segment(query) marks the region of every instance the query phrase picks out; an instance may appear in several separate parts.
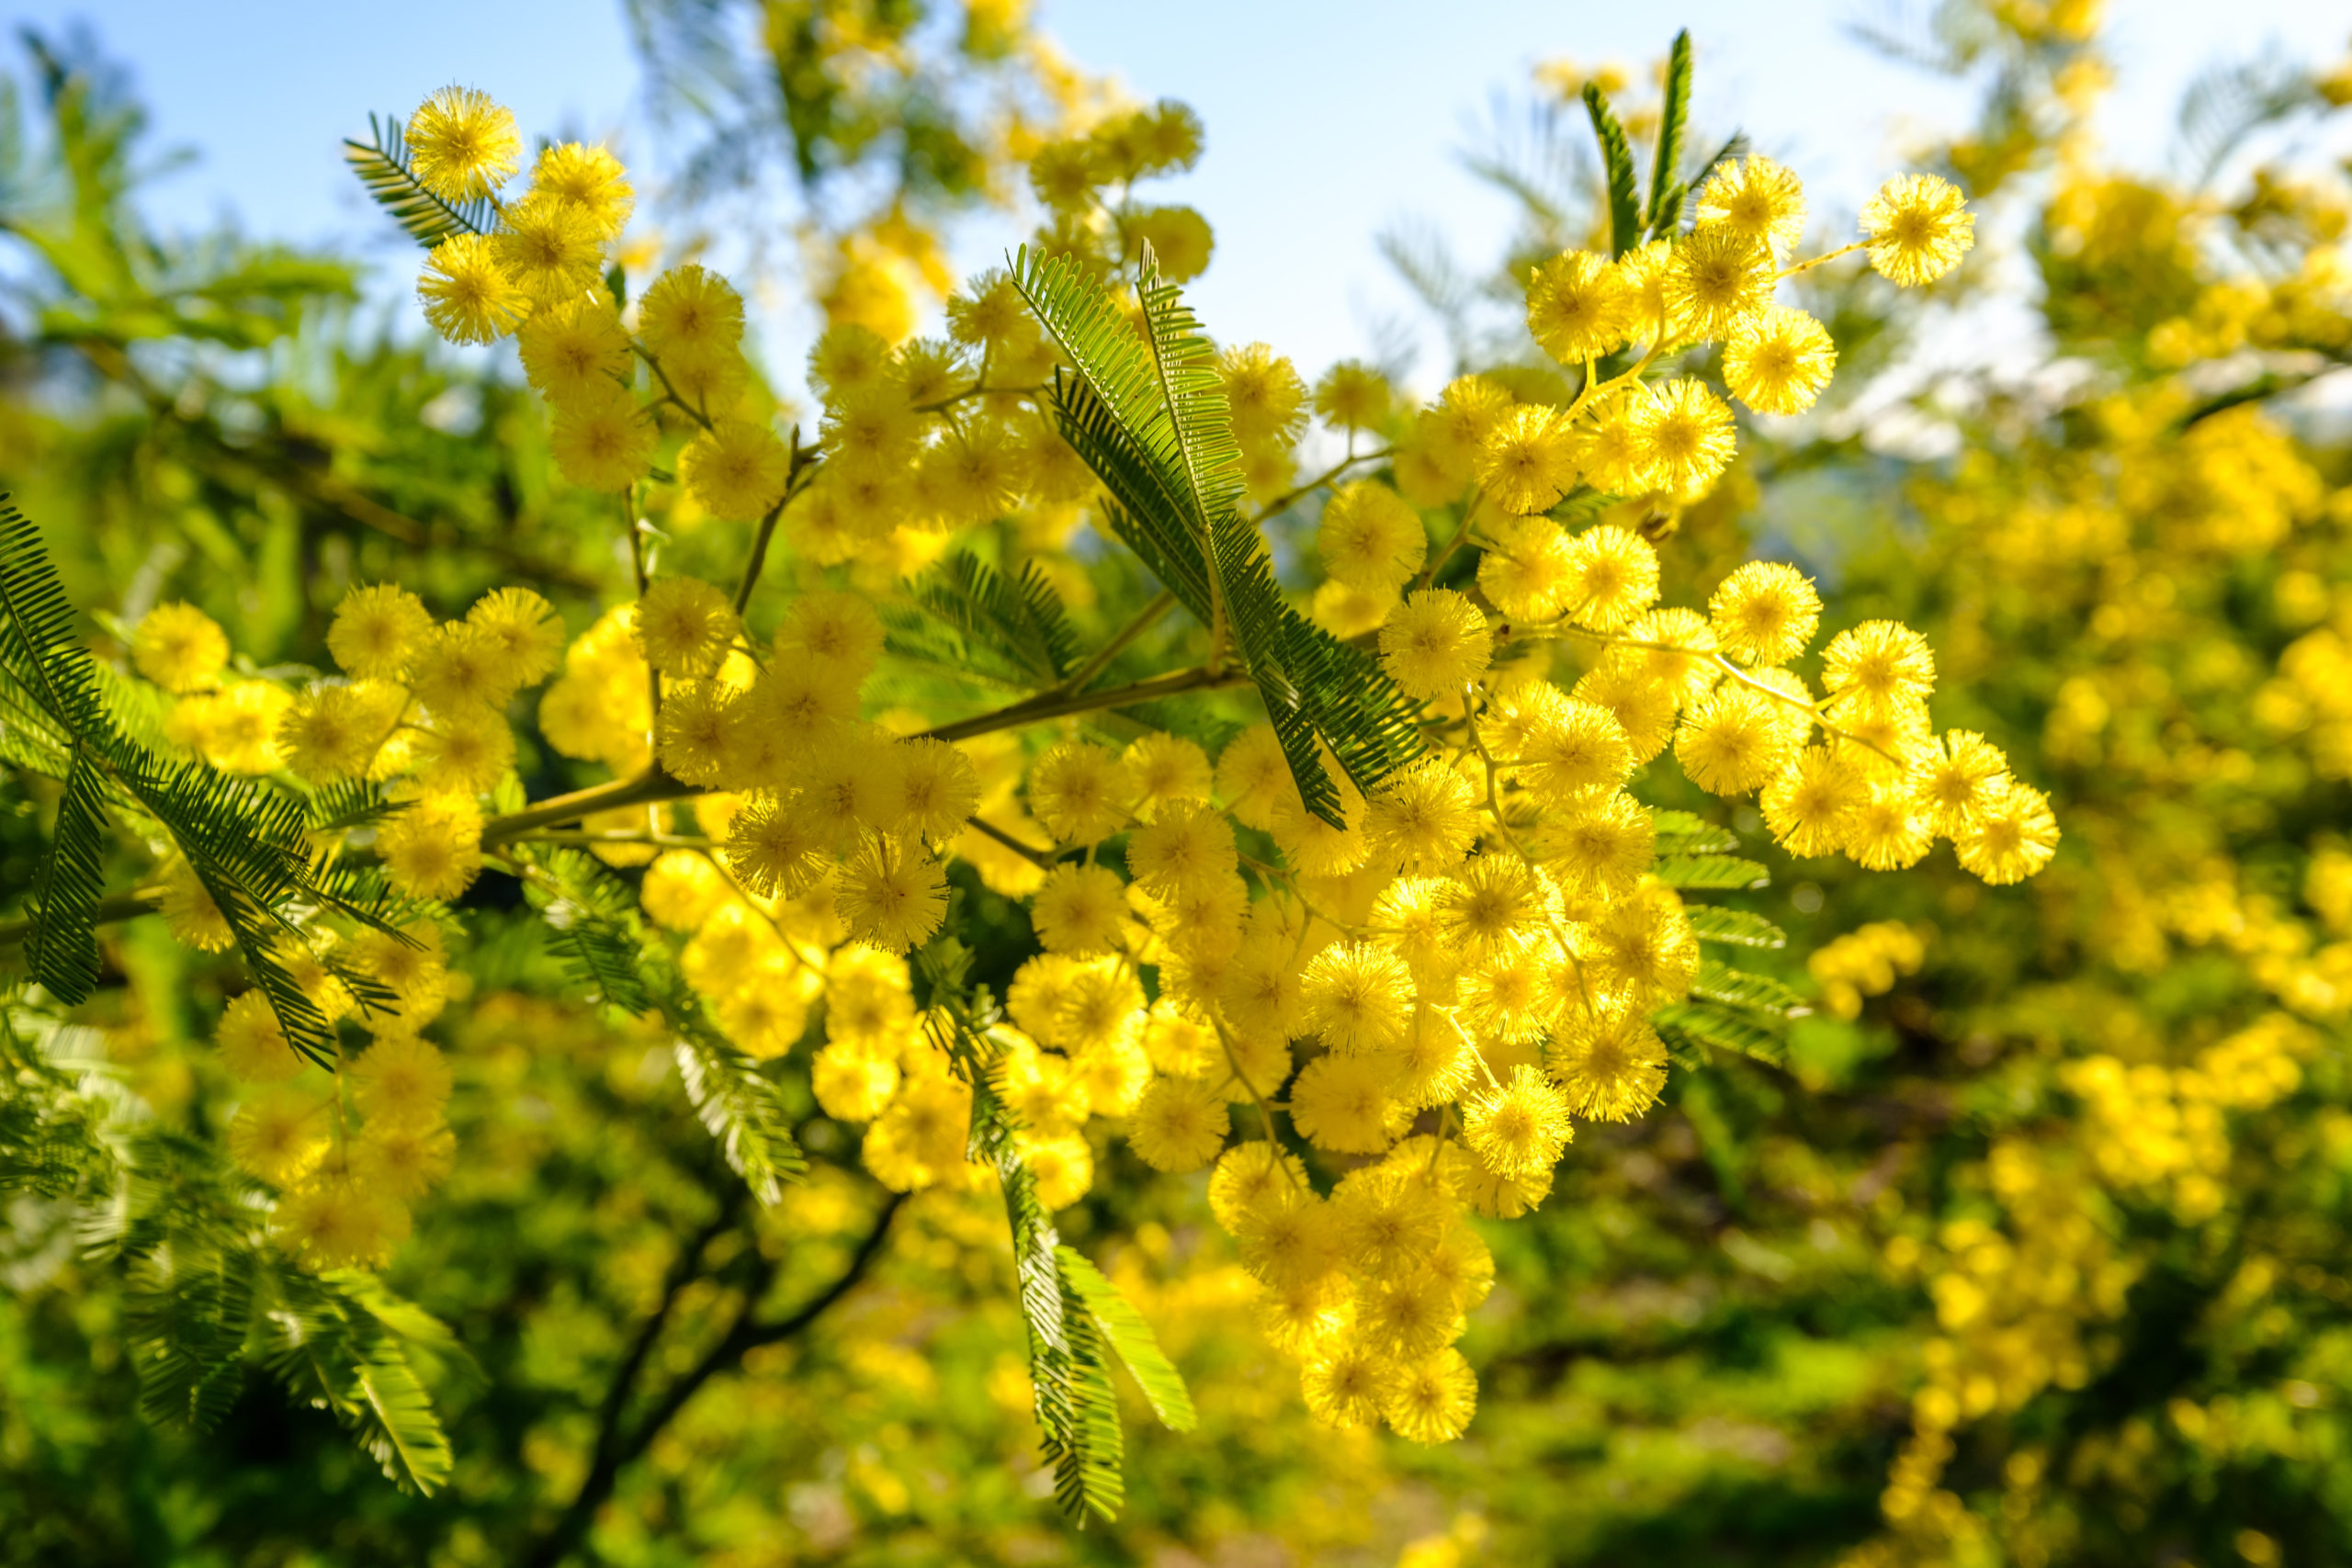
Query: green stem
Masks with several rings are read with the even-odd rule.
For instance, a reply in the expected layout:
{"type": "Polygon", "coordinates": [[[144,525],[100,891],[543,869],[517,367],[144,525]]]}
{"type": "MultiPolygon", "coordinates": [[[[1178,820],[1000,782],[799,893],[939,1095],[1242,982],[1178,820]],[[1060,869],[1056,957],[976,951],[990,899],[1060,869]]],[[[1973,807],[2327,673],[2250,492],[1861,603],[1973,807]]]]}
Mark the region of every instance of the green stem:
{"type": "Polygon", "coordinates": [[[1171,592],[1164,590],[1142,608],[1132,621],[1091,657],[1057,689],[1062,692],[1073,694],[1080,691],[1115,658],[1178,603],[1171,592]]]}

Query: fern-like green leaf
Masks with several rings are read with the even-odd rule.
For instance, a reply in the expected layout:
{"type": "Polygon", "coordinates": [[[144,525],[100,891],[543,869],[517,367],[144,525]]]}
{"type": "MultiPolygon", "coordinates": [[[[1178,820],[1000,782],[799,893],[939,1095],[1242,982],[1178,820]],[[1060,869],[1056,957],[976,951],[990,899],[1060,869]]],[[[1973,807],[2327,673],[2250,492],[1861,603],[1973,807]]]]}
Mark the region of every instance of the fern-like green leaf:
{"type": "Polygon", "coordinates": [[[1106,487],[1106,524],[1214,635],[1228,634],[1240,662],[1258,687],[1306,806],[1327,822],[1340,826],[1340,794],[1322,764],[1326,746],[1355,785],[1365,792],[1421,750],[1411,705],[1370,656],[1342,645],[1290,608],[1275,583],[1264,536],[1238,511],[1238,450],[1211,349],[1176,288],[1147,275],[1141,295],[1146,331],[1140,339],[1102,285],[1062,258],[1033,260],[1025,250],[1015,261],[1016,285],[1072,361],[1072,372],[1057,372],[1052,401],[1061,432],[1106,487]]]}
{"type": "Polygon", "coordinates": [[[1679,1066],[1692,1066],[1703,1064],[1707,1046],[1731,1052],[1778,1066],[1785,1066],[1786,1047],[1783,1032],[1746,1014],[1704,1000],[1670,1004],[1653,1012],[1650,1021],[1679,1066]]]}
{"type": "Polygon", "coordinates": [[[28,953],[33,977],[62,1004],[74,1005],[86,999],[95,987],[100,964],[94,925],[102,891],[104,842],[107,828],[103,772],[85,748],[77,746],[56,811],[51,845],[40,864],[36,886],[37,908],[28,953]]]}
{"type": "Polygon", "coordinates": [[[1690,889],[1750,889],[1769,885],[1769,872],[1762,864],[1740,857],[1713,853],[1661,855],[1652,866],[1652,874],[1668,886],[1690,889]]]}
{"type": "Polygon", "coordinates": [[[404,142],[401,122],[390,115],[379,121],[371,114],[369,141],[345,139],[344,157],[368,194],[416,243],[429,250],[453,235],[490,233],[497,227],[496,209],[486,197],[455,204],[431,192],[414,172],[404,142]]]}
{"type": "Polygon", "coordinates": [[[1687,905],[1686,912],[1700,941],[1733,945],[1763,948],[1780,948],[1785,945],[1785,933],[1774,923],[1749,911],[1705,904],[1687,905]]]}
{"type": "Polygon", "coordinates": [[[1703,958],[1692,986],[1692,995],[1734,1008],[1783,1021],[1809,1010],[1803,997],[1774,978],[1732,968],[1711,957],[1703,958]]]}
{"type": "Polygon", "coordinates": [[[1605,95],[1596,84],[1587,83],[1581,91],[1603,158],[1611,220],[1611,255],[1622,256],[1640,244],[1644,230],[1636,174],[1630,143],[1605,95]]]}
{"type": "Polygon", "coordinates": [[[1161,1349],[1148,1324],[1088,1258],[1065,1244],[1056,1250],[1063,1280],[1083,1301],[1103,1337],[1135,1378],[1164,1426],[1180,1432],[1193,1430],[1197,1417],[1182,1376],[1161,1349]]]}
{"type": "Polygon", "coordinates": [[[399,1343],[388,1336],[379,1338],[352,1370],[359,1416],[355,1424],[362,1445],[400,1489],[428,1496],[447,1481],[453,1468],[453,1454],[430,1398],[399,1343]]]}
{"type": "Polygon", "coordinates": [[[1679,176],[1688,117],[1692,78],[1692,47],[1688,28],[1678,33],[1672,44],[1664,85],[1659,132],[1655,150],[1645,226],[1650,237],[1659,237],[1679,222],[1683,198],[1683,187],[1679,176]]]}
{"type": "Polygon", "coordinates": [[[1077,1288],[1065,1279],[1057,1232],[1014,1141],[1020,1123],[1002,1095],[1003,1052],[983,1032],[989,1010],[967,990],[972,954],[955,938],[940,938],[917,953],[917,966],[931,987],[932,1005],[925,1032],[973,1089],[973,1108],[968,1157],[995,1168],[1005,1199],[1020,1303],[1029,1347],[1034,1406],[1040,1427],[1042,1454],[1054,1476],[1057,1499],[1069,1517],[1114,1517],[1123,1503],[1122,1445],[1115,1402],[1101,1351],[1096,1325],[1077,1288]]]}
{"type": "Polygon", "coordinates": [[[125,1328],[140,1385],[142,1414],[151,1421],[208,1430],[225,1416],[242,1388],[245,1341],[253,1315],[252,1276],[247,1259],[235,1254],[179,1248],[140,1268],[130,1296],[125,1328]]]}
{"type": "Polygon", "coordinates": [[[1652,810],[1651,817],[1657,852],[1661,855],[1684,855],[1719,853],[1738,849],[1740,841],[1737,836],[1689,812],[1660,808],[1652,810]]]}
{"type": "Polygon", "coordinates": [[[779,1089],[749,1055],[707,1027],[689,1027],[676,1032],[675,1055],[690,1102],[730,1164],[762,1204],[772,1206],[781,1199],[783,1185],[806,1174],[806,1160],[791,1133],[789,1111],[779,1089]]]}
{"type": "Polygon", "coordinates": [[[945,558],[914,587],[911,597],[926,614],[954,630],[964,642],[967,657],[986,653],[1008,674],[1020,678],[1031,690],[1050,686],[1065,677],[1077,662],[1077,640],[1058,595],[1032,563],[1024,563],[1019,577],[1006,578],[967,551],[956,551],[945,558]]]}

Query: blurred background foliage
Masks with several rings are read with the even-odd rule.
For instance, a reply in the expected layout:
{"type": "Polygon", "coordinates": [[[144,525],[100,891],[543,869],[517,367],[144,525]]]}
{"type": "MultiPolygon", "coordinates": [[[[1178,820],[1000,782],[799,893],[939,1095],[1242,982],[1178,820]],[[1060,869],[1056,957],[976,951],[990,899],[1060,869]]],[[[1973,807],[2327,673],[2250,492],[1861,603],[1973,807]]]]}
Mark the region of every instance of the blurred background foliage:
{"type": "MultiPolygon", "coordinates": [[[[1647,1119],[1578,1140],[1539,1215],[1491,1230],[1499,1279],[1463,1343],[1484,1389],[1468,1438],[1438,1450],[1314,1427],[1250,1333],[1251,1298],[1193,1181],[1153,1179],[1117,1144],[1063,1225],[1155,1324],[1203,1413],[1196,1434],[1137,1430],[1122,1518],[1073,1532],[1039,1471],[1001,1205],[984,1190],[888,1202],[786,1072],[815,1171],[773,1212],[750,1205],[681,1094],[663,1040],[578,1006],[526,911],[481,907],[449,1039],[459,1161],[388,1279],[453,1331],[429,1378],[456,1455],[452,1483],[430,1500],[397,1492],[314,1411],[255,1381],[203,1436],[143,1419],[128,1345],[137,1281],[78,1252],[63,1202],[39,1195],[19,1126],[0,1117],[11,1198],[0,1229],[0,1560],[240,1564],[549,1562],[584,1540],[611,1563],[1116,1562],[2322,1563],[2352,1560],[2352,496],[2346,171],[2274,161],[2292,128],[2352,98],[2343,65],[2218,70],[2183,108],[2184,183],[2104,162],[2085,129],[2108,73],[2083,0],[1949,0],[1905,51],[1988,83],[1979,120],[1928,161],[1969,188],[1995,241],[1923,307],[1859,272],[1811,274],[1802,301],[1832,328],[1848,370],[1822,415],[1751,434],[1738,468],[1668,543],[1671,581],[1706,583],[1760,544],[1820,575],[1835,624],[1900,617],[1940,650],[1951,724],[1981,729],[2050,788],[2068,840],[2038,883],[1987,890],[1940,858],[1901,878],[1775,857],[1775,890],[1751,896],[1814,959],[1787,1068],[1730,1058],[1681,1073],[1647,1119]],[[1934,334],[2005,310],[2029,346],[2001,369],[1928,374],[1934,334]]],[[[626,581],[606,519],[551,480],[537,406],[509,368],[393,334],[360,306],[355,265],[236,235],[160,236],[141,220],[142,117],[106,60],[30,39],[0,102],[0,485],[40,519],[101,646],[164,598],[198,603],[259,666],[321,663],[326,614],[351,583],[397,579],[445,611],[506,580],[538,584],[578,630],[626,581]]],[[[945,288],[936,235],[1006,189],[1027,134],[991,107],[1012,85],[1070,103],[1091,88],[1024,48],[1018,8],[637,0],[630,16],[673,132],[695,146],[684,201],[786,180],[812,198],[784,273],[818,295],[885,255],[912,308],[945,288]],[[892,72],[846,68],[844,17],[888,49],[892,72]]],[[[1466,262],[1410,233],[1389,245],[1469,369],[1538,359],[1509,309],[1528,264],[1590,234],[1596,213],[1570,79],[1553,73],[1476,168],[1525,209],[1509,255],[1466,262]]],[[[121,1084],[170,1122],[214,1093],[198,1057],[227,971],[134,920],[109,936],[116,985],[83,1018],[121,1084]]],[[[28,886],[44,801],[0,779],[0,889],[28,886]]],[[[973,886],[964,918],[989,975],[1027,951],[1020,917],[973,886]]],[[[1148,594],[1129,572],[1071,592],[1113,626],[1148,594]]],[[[531,796],[571,783],[553,757],[525,753],[531,796]]]]}

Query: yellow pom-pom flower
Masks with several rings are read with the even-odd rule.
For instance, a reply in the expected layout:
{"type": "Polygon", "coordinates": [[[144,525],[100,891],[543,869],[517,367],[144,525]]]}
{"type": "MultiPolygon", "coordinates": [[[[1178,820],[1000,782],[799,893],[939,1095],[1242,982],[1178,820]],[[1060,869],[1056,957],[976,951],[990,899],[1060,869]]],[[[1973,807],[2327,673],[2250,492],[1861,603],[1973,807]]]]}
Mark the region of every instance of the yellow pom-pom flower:
{"type": "Polygon", "coordinates": [[[211,685],[228,662],[231,649],[222,629],[199,609],[183,601],[157,604],[141,618],[130,642],[133,664],[145,678],[172,693],[188,693],[211,685]]]}
{"type": "Polygon", "coordinates": [[[528,297],[502,267],[496,244],[491,237],[474,234],[458,234],[443,241],[431,252],[418,281],[418,295],[430,323],[446,340],[461,344],[492,344],[514,330],[527,310],[528,297]]]}
{"type": "Polygon", "coordinates": [[[255,1083],[279,1083],[300,1076],[305,1064],[288,1043],[266,995],[259,990],[248,990],[231,999],[215,1032],[215,1043],[223,1066],[240,1080],[255,1083]]]}
{"type": "Polygon", "coordinates": [[[452,1074],[447,1060],[436,1047],[414,1033],[386,1033],[345,1068],[358,1109],[371,1124],[413,1127],[430,1124],[439,1120],[452,1089],[452,1074]]]}
{"type": "Polygon", "coordinates": [[[539,154],[533,172],[532,187],[535,197],[552,198],[575,210],[603,241],[619,236],[634,209],[634,192],[622,164],[605,146],[569,142],[546,147],[539,154]]]}
{"type": "Polygon", "coordinates": [[[1960,190],[1934,175],[1905,175],[1888,181],[1862,209],[1860,222],[1868,241],[1871,267],[1901,288],[1919,287],[1936,280],[1955,266],[1973,243],[1973,219],[1960,190]]]}
{"type": "Polygon", "coordinates": [[[1127,1137],[1137,1156],[1156,1169],[1174,1173],[1188,1172],[1207,1167],[1223,1147],[1230,1128],[1230,1115],[1225,1100],[1202,1079],[1156,1077],[1144,1090],[1128,1120],[1127,1137]]]}
{"type": "Polygon", "coordinates": [[[1770,158],[1758,155],[1738,160],[1717,169],[1699,190],[1696,215],[1700,226],[1719,226],[1745,239],[1786,251],[1802,240],[1806,212],[1803,186],[1794,173],[1770,158]]]}
{"type": "Polygon", "coordinates": [[[746,520],[760,517],[782,501],[789,476],[790,456],[781,440],[765,424],[740,419],[722,419],[686,446],[680,457],[680,476],[692,496],[713,514],[722,518],[746,520]]]}
{"type": "Polygon", "coordinates": [[[1365,480],[1341,487],[1326,506],[1318,525],[1318,549],[1328,573],[1337,581],[1369,592],[1394,590],[1420,568],[1427,555],[1428,536],[1419,514],[1393,490],[1376,480],[1365,480]]]}
{"type": "Polygon", "coordinates": [[[1466,595],[1450,589],[1426,589],[1413,593],[1391,614],[1378,634],[1383,668],[1408,695],[1426,701],[1455,694],[1486,671],[1492,656],[1492,637],[1483,614],[1466,595]]]}
{"type": "Polygon", "coordinates": [[[647,476],[659,431],[627,390],[616,385],[607,389],[584,389],[577,396],[558,405],[549,440],[550,450],[565,479],[586,488],[609,492],[623,491],[647,476]]]}
{"type": "Polygon", "coordinates": [[[628,387],[633,370],[628,335],[609,300],[600,297],[568,299],[537,309],[516,333],[521,360],[529,384],[558,406],[628,387]]]}
{"type": "Polygon", "coordinates": [[[521,166],[522,141],[512,112],[477,89],[451,85],[435,92],[418,108],[406,124],[405,136],[413,171],[428,191],[448,202],[465,202],[491,195],[521,166]]]}
{"type": "Polygon", "coordinates": [[[632,625],[633,638],[650,664],[666,676],[692,678],[712,674],[725,658],[740,625],[727,594],[713,585],[693,578],[669,577],[653,581],[639,603],[632,625]]]}
{"type": "Polygon", "coordinates": [[[1561,363],[1572,366],[1603,355],[1623,344],[1634,330],[1637,302],[1624,275],[1611,262],[1589,251],[1572,249],[1538,265],[1530,279],[1526,295],[1526,318],[1531,333],[1544,351],[1561,363]]]}
{"type": "Polygon", "coordinates": [[[1758,412],[1792,415],[1809,408],[1832,378],[1837,361],[1837,350],[1825,326],[1807,313],[1792,308],[1773,306],[1741,320],[1734,328],[1724,348],[1724,381],[1734,396],[1758,412]]]}
{"type": "Polygon", "coordinates": [[[1756,667],[1783,664],[1804,651],[1818,626],[1822,604],[1811,581],[1792,567],[1780,562],[1747,562],[1724,578],[1708,603],[1714,643],[1728,656],[1756,667]]]}

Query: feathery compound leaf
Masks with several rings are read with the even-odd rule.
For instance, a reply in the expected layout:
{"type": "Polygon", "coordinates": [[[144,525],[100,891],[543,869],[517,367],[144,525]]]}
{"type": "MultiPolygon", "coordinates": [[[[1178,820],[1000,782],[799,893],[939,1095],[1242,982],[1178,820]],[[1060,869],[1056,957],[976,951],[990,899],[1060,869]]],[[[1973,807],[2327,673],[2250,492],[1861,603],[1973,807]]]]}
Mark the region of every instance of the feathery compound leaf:
{"type": "Polygon", "coordinates": [[[140,1385],[142,1414],[156,1424],[184,1424],[200,1431],[216,1426],[243,1387],[243,1348],[252,1316],[252,1278],[249,1258],[223,1251],[184,1256],[187,1249],[175,1248],[162,1258],[150,1259],[139,1269],[128,1305],[125,1329],[140,1385]]]}
{"type": "Polygon", "coordinates": [[[1749,889],[1767,886],[1770,879],[1767,868],[1756,862],[1730,855],[1708,853],[1663,855],[1653,864],[1652,873],[1659,882],[1672,887],[1694,889],[1749,889]]]}
{"type": "Polygon", "coordinates": [[[632,893],[627,885],[582,851],[561,847],[536,851],[526,857],[541,874],[526,879],[526,896],[541,912],[569,976],[594,998],[633,1014],[644,1014],[655,1006],[642,972],[644,943],[632,893]]]}
{"type": "Polygon", "coordinates": [[[1713,957],[1703,958],[1692,986],[1692,995],[1716,1002],[1782,1021],[1809,1011],[1803,997],[1774,978],[1732,968],[1713,957]]]}
{"type": "Polygon", "coordinates": [[[1162,1351],[1148,1324],[1090,1260],[1065,1244],[1056,1251],[1064,1282],[1077,1291],[1104,1338],[1131,1373],[1164,1425],[1175,1431],[1192,1431],[1198,1419],[1181,1375],[1162,1351]]]}
{"type": "Polygon", "coordinates": [[[806,1175],[807,1162],[791,1133],[789,1112],[780,1090],[750,1056],[708,1028],[680,1028],[675,1042],[676,1058],[689,1100],[729,1163],[763,1205],[772,1206],[781,1199],[783,1184],[806,1175]]]}
{"type": "Polygon", "coordinates": [[[1001,1095],[1002,1050],[989,1039],[967,986],[971,954],[952,937],[932,942],[916,955],[917,965],[932,987],[932,1010],[925,1026],[928,1039],[944,1053],[973,1090],[969,1158],[995,1168],[1005,1198],[1020,1303],[1029,1346],[1034,1406],[1041,1430],[1041,1450],[1055,1476],[1056,1499],[1069,1517],[1081,1520],[1089,1512],[1114,1518],[1123,1503],[1122,1434],[1094,1321],[1076,1287],[1064,1275],[1058,1234],[1014,1142],[1020,1122],[1001,1095]]]}
{"type": "Polygon", "coordinates": [[[1019,577],[1007,580],[966,550],[949,554],[913,588],[912,596],[922,609],[959,634],[971,651],[987,651],[1034,689],[1052,685],[1077,664],[1077,641],[1057,594],[1032,562],[1025,562],[1019,577]]]}
{"type": "Polygon", "coordinates": [[[1715,905],[1693,904],[1685,908],[1696,935],[1703,942],[1762,948],[1780,948],[1785,946],[1785,933],[1773,923],[1751,912],[1715,905]]]}
{"type": "Polygon", "coordinates": [[[1705,854],[1736,850],[1741,842],[1736,835],[1688,812],[1661,808],[1652,811],[1652,824],[1659,854],[1705,854]]]}
{"type": "Polygon", "coordinates": [[[94,925],[102,890],[104,840],[107,827],[102,772],[85,748],[77,745],[56,811],[51,843],[37,875],[36,902],[39,912],[33,925],[29,952],[32,976],[61,1003],[71,1006],[86,999],[95,987],[100,963],[94,925]]]}
{"type": "Polygon", "coordinates": [[[491,232],[497,225],[496,210],[486,197],[453,204],[429,191],[413,170],[404,143],[401,119],[389,115],[380,122],[370,114],[371,141],[345,140],[345,159],[369,195],[413,239],[428,250],[455,234],[491,232]]]}
{"type": "Polygon", "coordinates": [[[1213,353],[1177,288],[1147,272],[1140,295],[1146,333],[1139,338],[1102,286],[1063,260],[1032,262],[1025,250],[1016,261],[1016,283],[1077,367],[1057,375],[1052,400],[1059,430],[1108,490],[1107,525],[1217,638],[1229,634],[1242,666],[1257,684],[1306,806],[1327,823],[1340,826],[1340,793],[1322,763],[1326,746],[1359,788],[1367,791],[1421,750],[1411,705],[1369,654],[1344,646],[1289,607],[1275,581],[1264,536],[1239,511],[1238,450],[1213,353]]]}
{"type": "Polygon", "coordinates": [[[56,726],[61,739],[94,739],[112,732],[94,673],[94,662],[75,637],[75,615],[36,526],[0,493],[0,672],[56,726]]]}
{"type": "Polygon", "coordinates": [[[1752,1015],[1735,1011],[1711,1002],[1699,1001],[1671,1004],[1653,1011],[1649,1020],[1679,1066],[1703,1065],[1706,1046],[1756,1058],[1776,1066],[1785,1065],[1786,1046],[1782,1030],[1759,1021],[1752,1015]]]}
{"type": "Polygon", "coordinates": [[[431,1401],[399,1343],[388,1336],[378,1338],[353,1371],[360,1414],[356,1424],[361,1444],[401,1489],[429,1496],[448,1479],[453,1468],[453,1454],[431,1401]]]}
{"type": "Polygon", "coordinates": [[[1692,81],[1692,48],[1688,28],[1677,34],[1672,45],[1664,86],[1660,127],[1655,151],[1645,227],[1654,238],[1679,221],[1682,203],[1681,182],[1679,176],[1692,81]]]}
{"type": "Polygon", "coordinates": [[[1639,245],[1644,230],[1634,163],[1625,132],[1600,89],[1593,83],[1586,83],[1581,93],[1603,156],[1611,222],[1611,255],[1621,256],[1639,245]]]}

